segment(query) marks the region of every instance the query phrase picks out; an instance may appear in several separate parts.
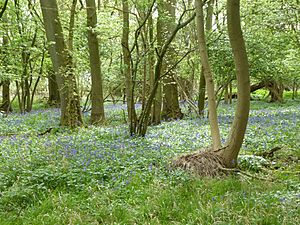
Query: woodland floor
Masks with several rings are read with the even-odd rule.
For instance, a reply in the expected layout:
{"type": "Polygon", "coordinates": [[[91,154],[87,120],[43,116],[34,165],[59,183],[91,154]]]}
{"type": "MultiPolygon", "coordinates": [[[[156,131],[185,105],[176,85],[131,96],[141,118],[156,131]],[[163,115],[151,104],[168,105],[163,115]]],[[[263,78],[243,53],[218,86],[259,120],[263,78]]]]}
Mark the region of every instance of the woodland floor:
{"type": "MultiPolygon", "coordinates": [[[[30,113],[22,115],[15,113],[0,119],[0,224],[164,224],[300,224],[300,184],[299,180],[300,138],[300,100],[288,100],[282,104],[252,101],[248,129],[239,160],[241,169],[252,175],[266,179],[261,180],[238,174],[224,178],[199,178],[180,170],[171,169],[169,165],[174,157],[208,147],[210,143],[209,127],[207,118],[197,118],[191,113],[185,116],[183,120],[168,122],[150,128],[145,138],[134,138],[129,136],[123,117],[122,105],[106,105],[107,124],[102,127],[91,126],[72,131],[58,127],[59,119],[59,109],[37,109],[30,113]],[[258,156],[276,147],[281,148],[272,155],[264,157],[258,156]],[[48,134],[39,135],[49,128],[53,128],[48,134]]],[[[219,108],[219,120],[224,143],[233,118],[234,106],[221,104],[219,108]]]]}

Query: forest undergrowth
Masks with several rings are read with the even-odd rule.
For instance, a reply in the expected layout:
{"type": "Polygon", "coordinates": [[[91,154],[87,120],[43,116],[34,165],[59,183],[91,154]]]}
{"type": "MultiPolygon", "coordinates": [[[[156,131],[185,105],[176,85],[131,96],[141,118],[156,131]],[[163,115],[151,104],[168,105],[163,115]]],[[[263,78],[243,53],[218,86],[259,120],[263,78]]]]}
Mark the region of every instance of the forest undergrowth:
{"type": "MultiPolygon", "coordinates": [[[[178,169],[173,169],[170,165],[171,160],[181,155],[209,147],[210,139],[208,118],[198,118],[191,113],[186,115],[184,119],[170,122],[164,122],[157,126],[150,127],[145,138],[129,137],[127,126],[124,122],[124,105],[106,105],[107,123],[103,127],[89,126],[72,130],[59,127],[59,109],[39,109],[22,115],[14,113],[0,120],[0,224],[300,224],[300,195],[299,168],[300,148],[299,142],[300,124],[300,102],[289,100],[283,104],[252,101],[249,121],[246,136],[239,159],[240,169],[252,177],[239,173],[220,178],[202,178],[178,169]]],[[[223,144],[233,119],[234,106],[222,104],[219,107],[219,120],[223,144]]]]}

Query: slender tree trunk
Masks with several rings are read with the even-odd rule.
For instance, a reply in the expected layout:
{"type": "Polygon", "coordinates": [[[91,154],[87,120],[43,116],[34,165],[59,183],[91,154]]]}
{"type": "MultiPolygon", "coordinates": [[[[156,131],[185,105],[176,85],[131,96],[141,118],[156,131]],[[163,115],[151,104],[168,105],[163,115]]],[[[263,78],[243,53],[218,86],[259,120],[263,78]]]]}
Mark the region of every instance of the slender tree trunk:
{"type": "Polygon", "coordinates": [[[24,105],[26,112],[30,112],[32,108],[31,105],[31,97],[30,86],[31,86],[29,82],[28,78],[27,76],[24,80],[25,88],[25,100],[24,98],[25,103],[24,105]]]}
{"type": "Polygon", "coordinates": [[[229,104],[229,97],[228,86],[227,84],[224,88],[224,100],[225,104],[229,104]]]}
{"type": "Polygon", "coordinates": [[[70,14],[69,28],[68,43],[68,48],[72,55],[73,51],[73,45],[74,33],[75,17],[76,8],[77,0],[72,0],[72,4],[70,14]]]}
{"type": "Polygon", "coordinates": [[[7,112],[11,112],[12,110],[10,103],[10,82],[6,80],[7,81],[3,81],[2,94],[2,103],[0,109],[1,107],[1,110],[7,113],[7,112]]]}
{"type": "Polygon", "coordinates": [[[1,9],[0,14],[0,18],[2,18],[6,9],[7,9],[8,0],[5,0],[5,1],[1,9]]]}
{"type": "Polygon", "coordinates": [[[205,100],[206,85],[204,72],[203,67],[204,66],[201,66],[201,70],[200,77],[199,86],[198,103],[198,107],[199,115],[200,115],[204,116],[205,100]]]}
{"type": "MultiPolygon", "coordinates": [[[[201,71],[199,85],[198,105],[198,110],[200,115],[203,115],[205,106],[205,94],[206,86],[205,75],[203,70],[203,66],[201,66],[201,71]]],[[[207,11],[206,19],[206,23],[205,27],[207,32],[211,32],[212,28],[213,14],[213,10],[214,0],[209,0],[207,4],[208,4],[207,11]]]]}
{"type": "Polygon", "coordinates": [[[88,40],[90,59],[91,75],[92,79],[91,96],[92,105],[91,116],[91,123],[102,123],[105,117],[104,114],[104,107],[103,90],[102,83],[101,64],[99,56],[99,45],[96,32],[95,31],[97,20],[95,0],[86,0],[87,8],[87,16],[88,36],[88,40]]]}
{"type": "MultiPolygon", "coordinates": [[[[12,111],[12,110],[10,102],[10,82],[9,80],[6,80],[2,81],[3,86],[2,91],[2,105],[1,103],[0,109],[6,112],[6,113],[12,111]]],[[[7,50],[8,49],[6,49],[9,43],[8,37],[6,33],[3,37],[2,41],[3,53],[4,56],[7,50]]],[[[3,59],[3,66],[5,67],[6,62],[3,59]]],[[[6,20],[6,16],[4,16],[3,20],[6,20]]],[[[7,3],[7,1],[5,4],[5,8],[7,3]]],[[[4,14],[4,11],[3,12],[4,14]]]]}
{"type": "Polygon", "coordinates": [[[126,97],[127,109],[130,129],[130,133],[132,136],[135,132],[136,124],[136,115],[134,103],[133,88],[132,72],[131,63],[131,53],[129,47],[129,11],[128,0],[122,0],[123,22],[122,42],[122,46],[124,61],[124,68],[126,92],[126,97]]]}
{"type": "Polygon", "coordinates": [[[60,104],[60,97],[59,92],[58,85],[56,81],[55,71],[54,73],[53,69],[48,69],[48,91],[49,95],[48,100],[48,105],[51,106],[58,107],[60,104]]]}
{"type": "MultiPolygon", "coordinates": [[[[148,21],[149,23],[149,41],[150,49],[148,57],[148,61],[149,67],[148,66],[149,71],[150,89],[149,87],[150,93],[152,89],[153,90],[155,83],[155,76],[154,67],[155,61],[154,40],[154,33],[153,18],[151,14],[148,21]]],[[[155,124],[159,124],[160,123],[161,105],[161,88],[159,84],[159,86],[156,95],[154,98],[154,101],[151,112],[151,123],[155,124]]]]}
{"type": "Polygon", "coordinates": [[[163,75],[162,74],[162,65],[164,57],[165,56],[170,44],[174,39],[178,31],[190,23],[195,18],[195,14],[193,14],[190,18],[185,21],[178,24],[169,37],[163,44],[159,49],[157,53],[157,60],[155,65],[154,76],[154,83],[153,88],[150,92],[145,108],[142,112],[139,118],[138,128],[137,132],[139,136],[145,136],[148,127],[149,117],[151,111],[151,107],[158,89],[160,81],[163,75]]]}
{"type": "Polygon", "coordinates": [[[232,89],[232,81],[230,81],[229,86],[229,104],[232,104],[232,96],[233,98],[232,94],[233,96],[232,89]]]}
{"type": "Polygon", "coordinates": [[[230,134],[227,141],[227,147],[221,153],[222,157],[224,158],[224,162],[227,167],[231,168],[237,166],[237,159],[244,137],[247,125],[249,112],[250,108],[250,89],[249,68],[245,45],[241,28],[240,19],[240,0],[227,0],[227,21],[229,37],[233,53],[235,66],[236,67],[237,85],[238,90],[237,93],[238,97],[234,120],[232,125],[230,134]]]}
{"type": "Polygon", "coordinates": [[[61,125],[64,126],[75,127],[83,124],[81,113],[80,104],[80,100],[76,82],[76,78],[74,73],[73,62],[72,57],[65,43],[63,32],[58,13],[58,9],[57,5],[56,0],[40,0],[45,28],[47,39],[51,46],[49,47],[51,59],[54,69],[56,75],[56,79],[60,91],[61,107],[61,125]]]}
{"type": "Polygon", "coordinates": [[[219,132],[218,120],[217,116],[216,103],[214,87],[214,83],[212,75],[212,72],[209,63],[206,44],[205,38],[204,23],[203,8],[203,4],[202,0],[196,0],[196,11],[197,17],[196,15],[197,23],[198,39],[200,55],[201,63],[202,65],[206,83],[208,97],[209,119],[211,130],[211,134],[213,142],[213,149],[217,149],[221,148],[220,131],[219,132]]]}

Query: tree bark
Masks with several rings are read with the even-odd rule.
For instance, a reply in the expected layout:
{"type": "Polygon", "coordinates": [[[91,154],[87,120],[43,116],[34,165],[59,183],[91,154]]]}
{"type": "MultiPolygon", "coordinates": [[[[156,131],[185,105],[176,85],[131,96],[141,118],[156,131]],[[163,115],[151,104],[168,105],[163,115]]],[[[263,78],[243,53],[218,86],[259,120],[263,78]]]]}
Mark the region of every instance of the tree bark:
{"type": "Polygon", "coordinates": [[[198,93],[199,91],[198,98],[198,109],[199,115],[200,115],[204,116],[205,100],[206,86],[205,77],[203,69],[203,66],[201,66],[201,71],[200,75],[199,88],[198,93]]]}
{"type": "MultiPolygon", "coordinates": [[[[173,76],[176,72],[175,69],[170,69],[175,63],[175,50],[173,44],[171,43],[167,52],[164,59],[162,67],[162,73],[164,74],[169,71],[167,75],[162,79],[163,89],[163,102],[162,115],[163,119],[167,120],[174,119],[182,119],[183,115],[179,106],[178,91],[177,84],[173,76]]],[[[162,42],[164,42],[172,32],[176,26],[175,21],[175,12],[176,0],[170,0],[168,1],[160,1],[158,5],[159,18],[158,18],[160,25],[158,30],[159,34],[158,37],[162,38],[162,42]]]]}
{"type": "Polygon", "coordinates": [[[130,133],[132,136],[135,132],[136,124],[136,115],[134,103],[133,88],[132,72],[131,63],[131,53],[129,47],[129,11],[128,0],[122,0],[123,23],[122,41],[122,45],[124,65],[124,69],[126,92],[126,97],[127,109],[130,129],[130,133]]]}
{"type": "Polygon", "coordinates": [[[196,15],[197,27],[198,39],[200,55],[201,62],[206,83],[208,97],[209,119],[211,130],[211,134],[213,142],[213,149],[217,149],[221,148],[221,144],[220,133],[218,123],[216,103],[214,87],[214,83],[212,75],[212,72],[209,63],[206,43],[205,38],[204,24],[203,7],[203,1],[201,0],[196,0],[196,11],[197,17],[196,15]]]}
{"type": "Polygon", "coordinates": [[[8,0],[5,0],[4,4],[1,8],[0,14],[0,18],[2,18],[2,16],[3,16],[5,11],[7,8],[8,0]]]}
{"type": "Polygon", "coordinates": [[[3,81],[2,94],[2,103],[0,107],[1,110],[7,113],[7,112],[11,112],[12,110],[10,103],[10,83],[7,79],[6,81],[3,81]]]}
{"type": "Polygon", "coordinates": [[[83,124],[80,106],[80,101],[74,72],[72,56],[68,50],[64,39],[63,32],[58,13],[58,9],[57,5],[56,0],[40,0],[45,28],[47,39],[50,44],[49,50],[56,77],[56,80],[60,91],[61,107],[61,126],[75,127],[83,124]]]}
{"type": "Polygon", "coordinates": [[[52,68],[50,69],[49,67],[48,72],[48,105],[50,106],[59,107],[60,103],[60,98],[58,86],[56,80],[56,78],[55,73],[52,68]]]}
{"type": "MultiPolygon", "coordinates": [[[[74,33],[75,17],[76,8],[77,0],[73,0],[72,2],[70,14],[69,27],[68,44],[68,48],[72,55],[73,51],[73,45],[74,33]]],[[[86,4],[88,4],[87,2],[86,4]]]]}
{"type": "MultiPolygon", "coordinates": [[[[161,121],[161,116],[162,98],[162,89],[161,82],[159,81],[157,81],[157,88],[154,99],[153,100],[152,119],[152,123],[155,125],[159,124],[161,121]]],[[[157,41],[158,47],[160,50],[163,44],[162,35],[161,36],[162,25],[160,17],[158,17],[157,24],[157,41]]],[[[153,87],[149,90],[153,90],[153,89],[155,86],[155,81],[157,78],[157,74],[154,74],[158,72],[154,67],[153,79],[151,87],[153,87]]],[[[152,32],[152,38],[151,38],[153,41],[153,34],[152,32]]],[[[157,64],[159,60],[158,58],[157,62],[157,64]]],[[[160,74],[160,69],[159,72],[160,74]]]]}
{"type": "Polygon", "coordinates": [[[270,98],[271,96],[270,102],[278,102],[282,103],[283,101],[283,97],[284,87],[282,83],[274,81],[272,81],[267,83],[267,89],[268,87],[270,98]]]}
{"type": "Polygon", "coordinates": [[[91,123],[96,124],[102,124],[105,118],[104,109],[104,105],[103,92],[102,81],[101,64],[99,56],[99,45],[97,37],[97,34],[95,30],[97,22],[97,20],[95,0],[86,0],[87,10],[87,16],[88,36],[88,40],[90,59],[90,64],[92,81],[91,94],[92,107],[91,112],[91,123]]]}
{"type": "Polygon", "coordinates": [[[232,125],[230,134],[226,143],[227,147],[221,152],[221,156],[223,157],[226,167],[231,168],[235,167],[237,164],[237,159],[244,137],[247,125],[250,106],[250,89],[249,68],[245,44],[241,28],[240,19],[240,0],[227,0],[227,21],[229,37],[231,46],[233,53],[236,70],[238,95],[236,108],[234,120],[232,125]]]}
{"type": "MultiPolygon", "coordinates": [[[[0,109],[7,113],[8,112],[12,111],[12,110],[10,102],[10,82],[7,78],[7,80],[2,81],[2,86],[3,84],[2,91],[2,103],[0,107],[0,109]]],[[[7,51],[7,49],[6,49],[9,43],[8,37],[6,33],[4,36],[3,34],[2,44],[3,50],[3,54],[4,56],[7,51]]],[[[3,66],[5,67],[6,62],[3,59],[3,66]]],[[[6,21],[6,18],[5,19],[6,21]]]]}
{"type": "MultiPolygon", "coordinates": [[[[203,69],[203,66],[201,66],[201,70],[200,77],[199,85],[198,104],[198,110],[200,115],[202,115],[204,114],[205,102],[205,96],[206,84],[205,77],[203,69]]],[[[210,32],[212,29],[213,10],[214,0],[209,0],[207,4],[208,4],[207,8],[206,23],[205,27],[207,32],[210,32]]]]}

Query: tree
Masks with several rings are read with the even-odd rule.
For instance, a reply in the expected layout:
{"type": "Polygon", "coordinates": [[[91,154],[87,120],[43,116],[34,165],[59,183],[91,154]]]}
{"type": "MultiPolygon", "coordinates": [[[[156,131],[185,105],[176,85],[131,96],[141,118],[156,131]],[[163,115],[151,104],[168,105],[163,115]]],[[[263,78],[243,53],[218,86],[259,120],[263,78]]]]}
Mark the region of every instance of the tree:
{"type": "MultiPolygon", "coordinates": [[[[213,143],[213,148],[209,151],[203,151],[199,153],[195,153],[185,156],[180,157],[174,161],[174,166],[190,169],[202,175],[209,175],[213,176],[218,174],[223,171],[222,167],[233,168],[237,166],[237,159],[244,137],[248,120],[250,105],[250,89],[249,68],[245,45],[242,33],[240,21],[240,0],[227,0],[227,23],[230,42],[233,54],[236,71],[238,95],[234,119],[229,136],[226,143],[225,147],[221,148],[218,148],[218,144],[213,143]]],[[[202,1],[197,1],[198,16],[199,14],[201,19],[200,22],[204,20],[201,11],[202,1]]],[[[202,39],[201,43],[202,49],[201,54],[202,63],[204,63],[206,57],[204,56],[205,52],[203,47],[205,46],[202,39]]],[[[202,23],[201,28],[203,34],[204,32],[204,27],[202,23]]],[[[210,95],[209,86],[208,89],[208,95],[210,95]]],[[[210,130],[213,130],[212,125],[210,130]]]]}
{"type": "MultiPolygon", "coordinates": [[[[199,83],[198,105],[198,110],[200,115],[203,115],[204,111],[205,101],[205,95],[206,83],[205,78],[204,69],[205,68],[201,67],[201,71],[199,83]]],[[[213,10],[214,0],[209,0],[207,4],[208,4],[207,9],[206,21],[206,25],[205,27],[207,32],[209,32],[212,30],[212,26],[213,10]]],[[[199,23],[200,16],[198,13],[198,16],[197,23],[199,23]]],[[[198,38],[200,37],[198,34],[198,38]]],[[[205,18],[201,19],[204,20],[204,19],[205,18]]],[[[203,9],[201,10],[203,11],[203,9]]],[[[203,14],[203,12],[201,13],[203,14]]],[[[205,16],[201,16],[203,17],[205,16]]],[[[204,27],[204,24],[203,25],[204,27]]],[[[199,25],[198,26],[199,28],[199,25]]],[[[199,34],[199,31],[198,32],[199,34]]]]}
{"type": "MultiPolygon", "coordinates": [[[[2,104],[0,105],[0,109],[5,112],[7,113],[12,110],[10,99],[10,79],[7,77],[1,78],[3,87],[2,88],[2,104]]],[[[2,44],[1,59],[4,69],[6,66],[6,62],[5,57],[7,57],[6,53],[7,54],[8,54],[7,49],[9,43],[7,31],[6,31],[2,38],[2,44]]],[[[5,16],[4,15],[4,20],[6,20],[5,16]]],[[[5,4],[5,8],[7,3],[7,1],[5,4]]]]}
{"type": "Polygon", "coordinates": [[[128,0],[122,0],[123,21],[122,42],[122,46],[124,65],[125,84],[126,88],[126,96],[127,108],[129,123],[130,129],[130,133],[131,135],[135,134],[137,120],[136,119],[136,115],[134,103],[134,87],[132,74],[131,55],[131,51],[129,45],[129,11],[128,0]]]}
{"type": "Polygon", "coordinates": [[[101,64],[99,56],[99,46],[98,41],[97,34],[95,30],[97,22],[97,18],[95,0],[86,0],[87,12],[87,18],[88,36],[88,40],[90,59],[91,75],[92,79],[91,94],[92,109],[91,110],[91,123],[97,124],[103,122],[105,118],[104,111],[103,96],[102,79],[101,68],[101,64]]]}
{"type": "Polygon", "coordinates": [[[9,0],[5,0],[4,5],[3,3],[3,7],[2,5],[1,8],[0,9],[1,9],[0,13],[0,17],[1,19],[7,7],[8,1],[9,0]]]}
{"type": "Polygon", "coordinates": [[[186,20],[182,21],[184,15],[185,15],[186,11],[184,11],[181,15],[179,20],[176,26],[162,45],[156,53],[157,57],[155,65],[153,86],[148,97],[148,99],[145,107],[142,111],[139,117],[138,121],[137,134],[144,137],[146,133],[148,127],[150,114],[152,105],[154,102],[155,97],[161,80],[167,73],[168,75],[168,71],[163,74],[162,71],[162,67],[164,58],[167,52],[170,45],[174,39],[179,30],[180,30],[186,26],[192,21],[194,20],[196,14],[195,13],[186,20]]]}
{"type": "Polygon", "coordinates": [[[49,45],[49,50],[51,59],[56,77],[57,82],[60,94],[61,104],[61,125],[64,126],[75,127],[83,124],[82,116],[81,115],[80,102],[74,71],[72,57],[65,43],[63,32],[58,12],[58,9],[56,0],[40,0],[45,28],[47,38],[49,45]]]}
{"type": "Polygon", "coordinates": [[[237,159],[244,137],[247,125],[250,107],[250,87],[249,68],[245,44],[241,28],[240,19],[240,0],[227,0],[227,22],[229,38],[233,53],[235,68],[236,68],[237,86],[238,91],[237,94],[237,103],[234,120],[231,129],[231,131],[226,144],[226,148],[222,151],[221,150],[221,155],[224,161],[225,166],[231,168],[237,166],[237,159]]]}
{"type": "MultiPolygon", "coordinates": [[[[163,61],[162,70],[162,74],[166,74],[162,80],[163,100],[162,117],[167,120],[172,119],[178,119],[184,117],[179,107],[178,92],[177,84],[174,78],[175,72],[174,68],[171,67],[175,64],[175,50],[173,44],[171,43],[163,61]]],[[[158,44],[161,46],[167,39],[171,35],[173,31],[176,26],[175,21],[175,12],[176,0],[171,0],[167,1],[159,1],[158,6],[158,13],[159,13],[157,30],[158,34],[158,44]]]]}
{"type": "Polygon", "coordinates": [[[215,96],[214,83],[211,69],[209,63],[205,37],[204,21],[203,10],[203,1],[201,0],[196,0],[196,15],[198,40],[200,56],[201,59],[202,71],[205,77],[206,87],[207,87],[208,99],[209,115],[209,119],[211,130],[211,134],[213,141],[213,149],[218,149],[221,147],[220,130],[219,132],[216,104],[215,96]]]}

